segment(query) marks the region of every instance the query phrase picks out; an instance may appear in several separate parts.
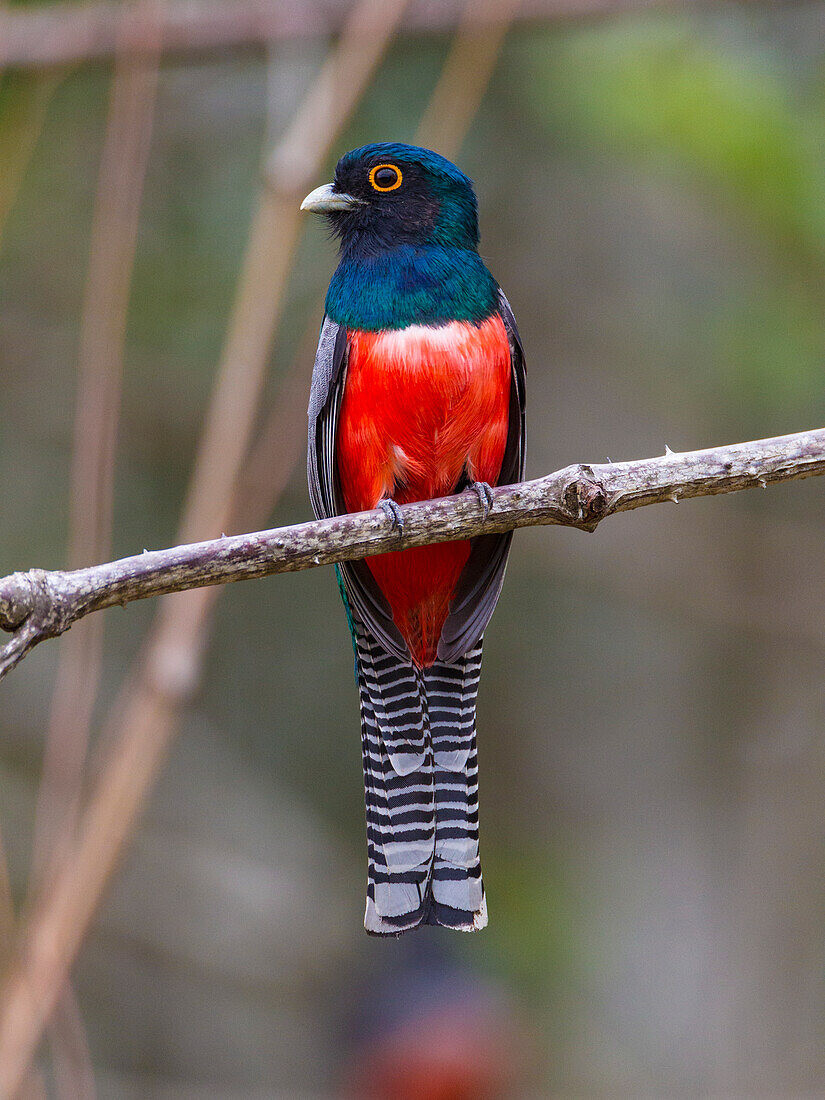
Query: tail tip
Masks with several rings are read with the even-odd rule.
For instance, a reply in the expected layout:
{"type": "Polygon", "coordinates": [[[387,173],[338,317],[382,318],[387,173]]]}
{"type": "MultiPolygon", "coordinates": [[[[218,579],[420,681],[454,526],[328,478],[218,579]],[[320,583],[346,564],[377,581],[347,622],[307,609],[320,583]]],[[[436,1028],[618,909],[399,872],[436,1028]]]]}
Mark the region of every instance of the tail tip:
{"type": "Polygon", "coordinates": [[[486,896],[483,892],[479,906],[475,911],[459,909],[437,902],[429,891],[424,901],[417,909],[393,916],[386,916],[379,913],[372,897],[368,894],[366,901],[364,924],[365,929],[369,935],[397,937],[404,933],[426,925],[444,927],[456,931],[469,933],[479,931],[488,925],[488,917],[486,896]]]}

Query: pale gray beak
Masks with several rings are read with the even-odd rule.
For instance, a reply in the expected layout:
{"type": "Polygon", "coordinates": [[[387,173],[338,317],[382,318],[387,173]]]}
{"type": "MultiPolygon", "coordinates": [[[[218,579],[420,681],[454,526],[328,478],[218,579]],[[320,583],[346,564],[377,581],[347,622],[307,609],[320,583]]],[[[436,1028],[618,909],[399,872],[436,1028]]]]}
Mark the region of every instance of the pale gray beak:
{"type": "Polygon", "coordinates": [[[362,204],[362,200],[348,194],[334,191],[332,184],[325,184],[313,190],[302,202],[300,210],[321,213],[326,213],[351,209],[362,204]]]}

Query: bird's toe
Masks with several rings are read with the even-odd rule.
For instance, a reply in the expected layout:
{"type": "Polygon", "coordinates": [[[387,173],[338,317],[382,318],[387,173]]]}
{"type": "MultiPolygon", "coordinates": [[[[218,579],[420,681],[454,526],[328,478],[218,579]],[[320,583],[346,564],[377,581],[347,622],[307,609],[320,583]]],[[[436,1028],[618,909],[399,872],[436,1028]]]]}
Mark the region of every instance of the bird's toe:
{"type": "Polygon", "coordinates": [[[399,535],[403,535],[404,531],[404,522],[403,515],[400,508],[396,502],[389,497],[380,501],[378,506],[387,516],[393,529],[397,530],[399,535]]]}
{"type": "Polygon", "coordinates": [[[489,483],[482,481],[473,481],[468,485],[468,489],[474,492],[478,498],[482,511],[485,520],[493,506],[493,491],[489,483]]]}

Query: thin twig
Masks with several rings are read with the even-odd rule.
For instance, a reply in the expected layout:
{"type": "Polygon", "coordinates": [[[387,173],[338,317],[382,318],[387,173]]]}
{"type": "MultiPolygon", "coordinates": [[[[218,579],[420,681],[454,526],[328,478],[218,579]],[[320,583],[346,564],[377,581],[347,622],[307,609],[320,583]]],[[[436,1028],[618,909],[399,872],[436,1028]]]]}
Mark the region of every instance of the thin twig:
{"type": "MultiPolygon", "coordinates": [[[[403,532],[396,531],[381,509],[156,551],[72,572],[32,570],[0,579],[0,625],[9,630],[33,622],[46,624],[37,639],[58,634],[89,613],[110,606],[172,592],[291,572],[408,548],[539,525],[561,525],[591,532],[606,517],[648,505],[727,493],[825,474],[825,428],[792,435],[623,463],[570,466],[541,478],[493,490],[493,503],[486,517],[472,492],[402,506],[403,532]]],[[[11,664],[0,654],[0,676],[11,664]]]]}
{"type": "MultiPolygon", "coordinates": [[[[176,0],[169,4],[163,28],[163,54],[210,51],[245,46],[262,46],[281,41],[336,34],[345,22],[350,5],[347,0],[331,3],[327,0],[232,0],[176,0]]],[[[83,3],[52,3],[45,7],[14,10],[0,14],[0,65],[41,66],[98,59],[114,54],[120,8],[107,0],[83,3]]],[[[553,19],[581,19],[661,7],[683,7],[679,0],[522,0],[517,20],[526,24],[553,19]]],[[[464,0],[417,0],[404,20],[403,29],[417,33],[442,33],[454,27],[462,18],[464,0]]],[[[150,49],[136,36],[130,47],[136,55],[150,49]]],[[[690,6],[712,5],[715,0],[695,0],[690,6]]]]}

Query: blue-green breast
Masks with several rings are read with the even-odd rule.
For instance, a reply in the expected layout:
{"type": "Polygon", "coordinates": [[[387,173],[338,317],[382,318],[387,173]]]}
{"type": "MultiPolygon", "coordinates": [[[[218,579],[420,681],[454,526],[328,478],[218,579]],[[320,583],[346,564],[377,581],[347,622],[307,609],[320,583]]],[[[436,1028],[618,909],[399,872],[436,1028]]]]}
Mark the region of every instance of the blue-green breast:
{"type": "Polygon", "coordinates": [[[435,245],[402,245],[371,256],[344,257],[334,273],[326,299],[326,312],[334,321],[349,328],[373,331],[404,328],[412,324],[437,325],[457,319],[478,323],[491,316],[498,306],[498,285],[475,250],[435,245]]]}

